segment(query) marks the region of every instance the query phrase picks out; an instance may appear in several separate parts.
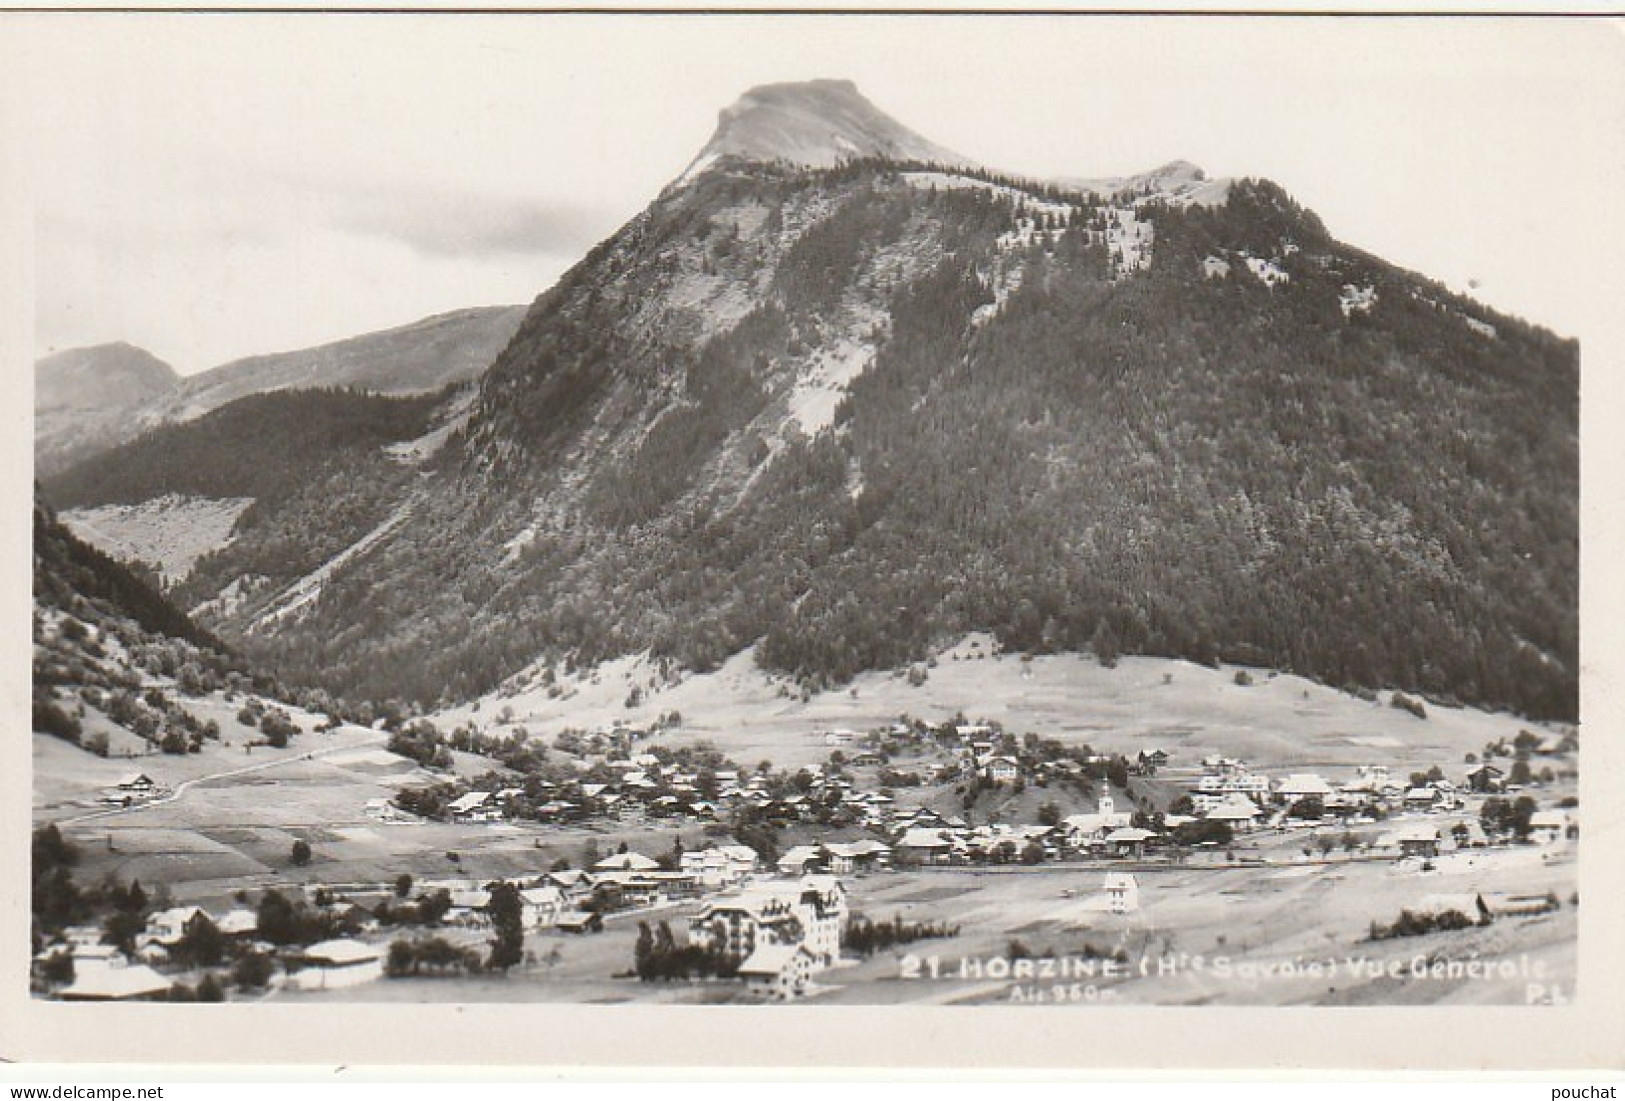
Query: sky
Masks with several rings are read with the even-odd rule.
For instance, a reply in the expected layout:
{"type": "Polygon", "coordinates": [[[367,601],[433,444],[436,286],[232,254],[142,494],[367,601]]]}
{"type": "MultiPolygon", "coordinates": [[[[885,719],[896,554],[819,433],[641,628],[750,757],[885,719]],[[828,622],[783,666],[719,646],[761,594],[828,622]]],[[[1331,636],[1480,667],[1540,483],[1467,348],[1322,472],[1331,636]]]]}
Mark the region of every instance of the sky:
{"type": "Polygon", "coordinates": [[[0,150],[33,211],[34,354],[120,339],[148,349],[186,375],[249,354],[305,347],[471,305],[528,302],[677,176],[711,135],[718,112],[754,84],[828,76],[852,79],[877,106],[928,138],[997,169],[1038,177],[1122,175],[1187,158],[1214,176],[1268,176],[1321,216],[1334,236],[1583,341],[1588,318],[1608,315],[1612,292],[1575,276],[1575,256],[1593,241],[1583,219],[1618,218],[1610,181],[1625,178],[1625,45],[1619,25],[1583,20],[875,17],[159,15],[0,15],[0,150]]]}

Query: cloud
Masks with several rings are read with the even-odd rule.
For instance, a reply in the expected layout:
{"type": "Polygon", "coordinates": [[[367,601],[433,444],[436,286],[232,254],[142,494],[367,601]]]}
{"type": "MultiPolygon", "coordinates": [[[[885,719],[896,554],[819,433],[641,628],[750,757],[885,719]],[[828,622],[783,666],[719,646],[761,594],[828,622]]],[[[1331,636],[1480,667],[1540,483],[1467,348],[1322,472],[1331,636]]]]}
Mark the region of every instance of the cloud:
{"type": "Polygon", "coordinates": [[[333,212],[329,223],[336,229],[397,241],[428,257],[484,258],[510,256],[580,254],[613,228],[614,213],[578,204],[440,192],[411,191],[391,194],[374,192],[347,195],[333,212]]]}

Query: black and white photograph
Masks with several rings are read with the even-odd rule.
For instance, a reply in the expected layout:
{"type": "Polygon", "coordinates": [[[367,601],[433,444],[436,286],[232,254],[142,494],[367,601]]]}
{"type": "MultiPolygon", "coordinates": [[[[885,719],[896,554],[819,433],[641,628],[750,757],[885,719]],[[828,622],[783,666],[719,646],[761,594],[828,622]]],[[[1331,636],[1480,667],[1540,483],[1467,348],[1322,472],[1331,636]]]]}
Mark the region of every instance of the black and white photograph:
{"type": "MultiPolygon", "coordinates": [[[[20,452],[13,511],[32,493],[30,667],[14,679],[31,700],[31,736],[12,738],[6,893],[18,904],[8,996],[51,1021],[209,1022],[211,1013],[323,1014],[590,1011],[599,1045],[625,1020],[727,1021],[734,1041],[799,1020],[946,1019],[952,1028],[1091,1030],[1173,1008],[1195,1033],[1252,1009],[1295,1009],[1295,1028],[1426,1007],[1436,1043],[1493,1007],[1556,1035],[1588,997],[1617,999],[1617,974],[1581,961],[1617,942],[1617,907],[1597,939],[1581,939],[1581,878],[1618,857],[1617,777],[1594,773],[1612,722],[1581,721],[1581,362],[1614,291],[1575,275],[1621,166],[1625,41],[1607,21],[1121,15],[0,13],[7,168],[28,243],[32,429],[23,358],[8,370],[20,452]]],[[[1571,1056],[1617,1066],[1619,1045],[1571,1056]]]]}

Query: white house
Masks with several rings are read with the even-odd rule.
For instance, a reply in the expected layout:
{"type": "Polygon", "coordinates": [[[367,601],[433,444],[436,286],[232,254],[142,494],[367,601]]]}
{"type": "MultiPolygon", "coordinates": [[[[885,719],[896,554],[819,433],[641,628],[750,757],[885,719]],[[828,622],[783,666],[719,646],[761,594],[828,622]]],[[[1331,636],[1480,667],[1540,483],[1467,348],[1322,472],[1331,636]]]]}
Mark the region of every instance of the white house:
{"type": "Polygon", "coordinates": [[[523,905],[522,924],[527,929],[552,927],[563,912],[571,907],[560,887],[549,885],[521,890],[520,894],[523,905]]]}
{"type": "Polygon", "coordinates": [[[736,845],[712,846],[703,850],[691,850],[683,852],[680,863],[680,871],[695,877],[697,883],[703,887],[727,886],[739,882],[755,872],[758,860],[756,852],[747,846],[736,845]]]}
{"type": "Polygon", "coordinates": [[[1115,914],[1124,914],[1138,911],[1138,886],[1136,878],[1130,873],[1110,873],[1105,877],[1104,888],[1106,896],[1108,912],[1115,914]]]}
{"type": "Polygon", "coordinates": [[[813,955],[802,945],[761,944],[739,965],[738,973],[746,982],[748,988],[764,995],[782,1000],[793,998],[803,993],[809,984],[814,967],[813,955]]]}
{"type": "Polygon", "coordinates": [[[208,917],[201,907],[193,905],[174,907],[151,914],[148,919],[147,930],[155,940],[170,946],[183,938],[189,925],[200,916],[208,917]]]}
{"type": "Polygon", "coordinates": [[[987,778],[997,783],[1012,783],[1020,777],[1020,765],[1015,759],[1005,756],[995,756],[987,759],[984,766],[984,773],[987,778]]]}

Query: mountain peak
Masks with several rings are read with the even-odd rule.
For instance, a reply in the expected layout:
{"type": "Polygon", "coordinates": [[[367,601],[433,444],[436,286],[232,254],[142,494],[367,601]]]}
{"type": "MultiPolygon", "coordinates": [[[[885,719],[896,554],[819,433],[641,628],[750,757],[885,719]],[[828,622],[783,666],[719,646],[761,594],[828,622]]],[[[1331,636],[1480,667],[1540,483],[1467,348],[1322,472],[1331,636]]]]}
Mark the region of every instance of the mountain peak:
{"type": "Polygon", "coordinates": [[[58,351],[35,362],[35,409],[105,409],[131,406],[173,387],[180,379],[171,366],[145,350],[123,341],[58,351]]]}
{"type": "Polygon", "coordinates": [[[875,107],[850,80],[820,79],[802,82],[769,84],[752,88],[720,113],[716,132],[677,182],[684,184],[721,159],[734,158],[758,162],[785,162],[806,168],[829,168],[854,159],[877,158],[905,161],[924,161],[948,165],[973,166],[975,162],[925,139],[875,107]]]}

